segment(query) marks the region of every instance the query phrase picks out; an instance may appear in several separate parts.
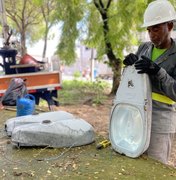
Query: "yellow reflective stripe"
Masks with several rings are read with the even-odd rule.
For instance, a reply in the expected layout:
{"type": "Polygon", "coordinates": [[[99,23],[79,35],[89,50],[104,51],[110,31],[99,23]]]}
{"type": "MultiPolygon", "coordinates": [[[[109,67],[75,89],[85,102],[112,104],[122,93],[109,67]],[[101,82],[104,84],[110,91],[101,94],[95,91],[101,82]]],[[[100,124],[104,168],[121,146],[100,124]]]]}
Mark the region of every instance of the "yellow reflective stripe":
{"type": "Polygon", "coordinates": [[[176,102],[169,98],[169,97],[156,93],[152,92],[152,99],[163,103],[170,104],[171,104],[171,105],[176,103],[176,102]]]}

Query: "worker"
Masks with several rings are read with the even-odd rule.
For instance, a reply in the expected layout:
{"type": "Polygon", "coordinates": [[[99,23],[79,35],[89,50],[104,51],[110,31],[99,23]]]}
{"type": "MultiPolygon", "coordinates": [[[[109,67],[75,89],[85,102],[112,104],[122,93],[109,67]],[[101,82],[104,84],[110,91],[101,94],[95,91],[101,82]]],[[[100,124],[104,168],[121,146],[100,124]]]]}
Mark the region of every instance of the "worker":
{"type": "Polygon", "coordinates": [[[152,117],[151,134],[149,147],[146,152],[150,157],[159,161],[167,165],[171,153],[171,149],[173,145],[174,134],[176,133],[176,40],[171,38],[171,34],[174,25],[173,22],[176,18],[176,13],[174,8],[171,3],[167,0],[155,0],[150,3],[146,9],[144,15],[144,22],[142,26],[147,29],[150,40],[149,42],[142,43],[137,50],[136,54],[131,53],[124,59],[123,63],[126,65],[133,65],[134,63],[135,68],[139,74],[147,73],[150,79],[152,87],[152,117]]]}

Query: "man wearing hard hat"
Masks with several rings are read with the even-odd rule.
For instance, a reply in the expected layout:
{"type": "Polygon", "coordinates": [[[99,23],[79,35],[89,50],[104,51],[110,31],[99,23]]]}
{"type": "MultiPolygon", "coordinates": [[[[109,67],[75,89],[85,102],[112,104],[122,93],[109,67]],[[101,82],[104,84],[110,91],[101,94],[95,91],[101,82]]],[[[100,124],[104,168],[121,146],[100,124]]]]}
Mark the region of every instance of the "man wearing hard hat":
{"type": "Polygon", "coordinates": [[[173,22],[176,18],[176,13],[174,8],[168,0],[155,0],[149,4],[144,14],[144,22],[142,27],[146,27],[150,38],[150,42],[147,42],[140,45],[136,54],[129,54],[124,60],[124,65],[134,65],[139,74],[146,73],[149,75],[151,81],[152,87],[152,123],[150,144],[147,153],[149,156],[165,164],[167,164],[171,153],[171,149],[173,144],[174,135],[176,132],[176,40],[171,39],[171,32],[173,29],[173,22]]]}

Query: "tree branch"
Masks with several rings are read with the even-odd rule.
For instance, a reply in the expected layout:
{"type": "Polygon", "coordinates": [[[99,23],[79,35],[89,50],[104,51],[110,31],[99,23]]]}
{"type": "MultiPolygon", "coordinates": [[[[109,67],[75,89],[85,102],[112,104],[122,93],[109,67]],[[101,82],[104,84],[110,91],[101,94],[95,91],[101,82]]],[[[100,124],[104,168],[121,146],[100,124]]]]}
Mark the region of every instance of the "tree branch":
{"type": "Polygon", "coordinates": [[[101,0],[95,0],[94,0],[94,4],[100,13],[102,15],[104,12],[104,5],[100,5],[103,4],[101,0]],[[97,2],[99,1],[99,3],[97,2]],[[100,3],[100,1],[101,1],[101,2],[100,3]]]}
{"type": "Polygon", "coordinates": [[[108,9],[110,7],[112,0],[109,0],[107,4],[106,9],[108,9]]]}
{"type": "Polygon", "coordinates": [[[110,5],[112,1],[113,0],[109,0],[106,8],[102,10],[102,7],[104,7],[104,5],[102,1],[103,0],[99,0],[99,4],[97,1],[98,0],[94,0],[94,3],[96,7],[100,13],[103,21],[103,29],[104,35],[105,45],[106,53],[111,63],[117,59],[114,53],[113,52],[112,45],[110,41],[109,41],[107,37],[108,35],[109,30],[108,19],[108,12],[110,5]]]}
{"type": "Polygon", "coordinates": [[[102,1],[103,0],[99,0],[99,3],[102,8],[103,9],[104,9],[104,5],[102,1]]]}

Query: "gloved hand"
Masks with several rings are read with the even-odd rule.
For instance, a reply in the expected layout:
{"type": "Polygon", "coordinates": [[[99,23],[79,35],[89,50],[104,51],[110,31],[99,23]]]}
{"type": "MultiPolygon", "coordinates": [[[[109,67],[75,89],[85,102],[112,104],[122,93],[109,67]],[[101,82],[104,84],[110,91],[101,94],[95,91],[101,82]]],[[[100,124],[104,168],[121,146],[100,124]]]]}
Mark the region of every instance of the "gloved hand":
{"type": "Polygon", "coordinates": [[[127,65],[132,65],[138,60],[138,56],[132,53],[130,53],[130,54],[126,56],[123,62],[123,64],[129,66],[127,65]]]}
{"type": "Polygon", "coordinates": [[[149,58],[145,56],[141,56],[141,59],[136,62],[134,66],[135,66],[136,70],[140,70],[138,72],[139,74],[146,73],[150,75],[156,75],[160,69],[160,67],[150,59],[149,58]]]}

